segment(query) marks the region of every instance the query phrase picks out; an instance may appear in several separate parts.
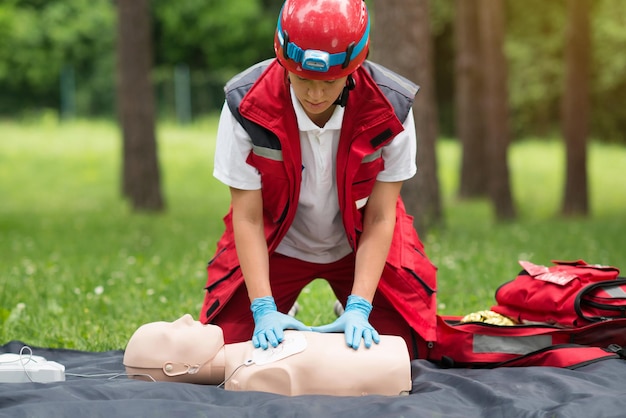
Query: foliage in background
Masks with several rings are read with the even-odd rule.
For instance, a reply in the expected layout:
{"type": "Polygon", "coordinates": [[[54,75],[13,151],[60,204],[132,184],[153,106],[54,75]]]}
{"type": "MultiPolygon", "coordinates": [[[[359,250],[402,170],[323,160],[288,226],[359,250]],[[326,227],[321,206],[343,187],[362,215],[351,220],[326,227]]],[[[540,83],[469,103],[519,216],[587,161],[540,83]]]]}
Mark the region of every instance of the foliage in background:
{"type": "Polygon", "coordinates": [[[607,0],[600,2],[593,2],[597,17],[592,21],[592,43],[594,47],[593,86],[594,94],[592,100],[592,131],[600,138],[626,144],[626,106],[624,106],[624,97],[626,97],[626,55],[618,51],[626,46],[626,8],[623,2],[619,0],[607,0]]]}
{"type": "MultiPolygon", "coordinates": [[[[61,74],[74,74],[76,112],[79,117],[114,116],[114,87],[115,3],[109,0],[80,0],[57,2],[38,0],[5,0],[0,3],[0,109],[0,115],[14,116],[49,110],[59,113],[61,106],[61,74]]],[[[283,0],[187,0],[183,1],[153,0],[155,51],[155,80],[162,116],[171,115],[174,98],[174,67],[182,64],[189,67],[194,117],[216,111],[220,106],[223,83],[236,72],[273,54],[272,45],[277,13],[283,0]]],[[[560,97],[563,89],[565,0],[507,0],[507,31],[506,52],[509,63],[509,87],[512,122],[515,137],[560,135],[559,120],[560,97]]],[[[594,4],[592,20],[593,43],[592,134],[596,139],[626,143],[626,107],[622,104],[626,91],[626,57],[621,52],[626,41],[626,11],[622,0],[596,0],[594,4]]],[[[453,1],[432,1],[432,23],[435,40],[437,87],[441,133],[454,136],[453,98],[454,86],[453,1]]],[[[376,30],[374,15],[372,31],[376,30]]]]}
{"type": "MultiPolygon", "coordinates": [[[[564,0],[545,1],[541,0],[506,0],[506,35],[505,52],[507,56],[509,73],[508,82],[513,134],[516,139],[531,136],[560,136],[560,101],[564,86],[564,53],[566,4],[564,0]]],[[[622,0],[598,0],[593,2],[592,29],[592,66],[593,72],[591,97],[593,102],[591,135],[598,140],[626,143],[626,108],[621,104],[626,93],[626,58],[619,52],[626,41],[626,10],[622,0]]],[[[437,84],[442,134],[454,135],[453,105],[454,101],[454,47],[453,37],[454,1],[432,1],[432,24],[435,37],[437,84]]]]}
{"type": "Polygon", "coordinates": [[[154,25],[155,29],[155,82],[158,92],[160,115],[164,118],[176,113],[174,96],[175,82],[172,69],[181,66],[189,71],[189,77],[192,113],[197,116],[217,111],[223,104],[223,86],[230,77],[253,63],[269,58],[273,56],[273,34],[277,12],[280,6],[275,0],[234,0],[230,1],[214,0],[188,0],[180,2],[165,0],[153,0],[154,25]]]}
{"type": "MultiPolygon", "coordinates": [[[[75,89],[75,106],[80,117],[114,116],[115,49],[115,4],[109,0],[77,0],[69,2],[55,2],[24,0],[6,0],[0,4],[0,88],[4,92],[0,99],[0,115],[20,115],[52,109],[60,112],[61,78],[66,70],[73,73],[75,89]]],[[[223,83],[236,72],[259,60],[270,57],[273,53],[273,32],[279,4],[274,0],[247,0],[219,1],[186,0],[179,2],[152,0],[153,12],[155,55],[155,84],[169,83],[168,89],[172,89],[172,69],[180,63],[191,67],[197,88],[221,91],[223,83]]],[[[215,99],[203,110],[216,111],[215,99]]],[[[166,92],[160,95],[164,100],[171,99],[172,94],[166,92]]]]}
{"type": "Polygon", "coordinates": [[[157,65],[164,63],[185,63],[193,68],[213,72],[224,72],[231,75],[256,62],[273,56],[273,31],[275,27],[276,10],[265,11],[260,1],[240,0],[189,0],[183,1],[153,0],[156,27],[157,65]]]}
{"type": "MultiPolygon", "coordinates": [[[[164,214],[134,214],[118,196],[120,145],[117,128],[111,122],[77,122],[58,124],[51,118],[37,125],[0,122],[0,314],[0,343],[18,339],[30,345],[97,350],[122,349],[133,331],[142,323],[179,318],[184,313],[198,314],[204,295],[207,261],[212,257],[229,203],[228,189],[211,176],[216,118],[210,118],[184,128],[162,124],[159,131],[163,184],[169,208],[164,214]]],[[[438,268],[438,312],[455,316],[491,307],[496,286],[517,275],[519,258],[547,265],[551,259],[584,259],[591,263],[611,264],[626,270],[623,241],[626,234],[626,184],[623,180],[626,151],[621,145],[592,143],[590,147],[590,177],[592,216],[584,219],[561,219],[557,218],[563,172],[563,144],[557,141],[531,140],[513,144],[510,157],[514,196],[521,216],[515,222],[494,224],[488,201],[456,201],[460,149],[455,141],[443,139],[438,146],[440,176],[445,202],[447,224],[423,236],[429,256],[438,268]]],[[[334,299],[325,282],[318,280],[304,290],[299,300],[303,312],[297,316],[308,324],[319,325],[334,319],[332,308],[334,299]]]]}
{"type": "MultiPolygon", "coordinates": [[[[516,137],[526,137],[530,135],[546,136],[552,133],[561,134],[558,122],[560,115],[560,101],[564,86],[564,53],[566,5],[564,0],[555,1],[529,0],[523,2],[507,0],[508,26],[506,50],[509,61],[509,82],[513,124],[516,137]]],[[[592,34],[592,63],[591,98],[592,102],[591,135],[599,140],[626,143],[626,108],[622,105],[626,87],[626,59],[619,51],[626,42],[626,10],[622,0],[602,0],[592,2],[591,30],[592,34]]]]}
{"type": "Polygon", "coordinates": [[[58,2],[9,0],[0,3],[0,89],[4,92],[0,97],[0,114],[14,114],[34,110],[59,109],[60,75],[65,67],[71,66],[76,76],[76,84],[90,87],[77,90],[76,104],[84,114],[97,114],[104,111],[110,111],[112,100],[114,29],[114,9],[110,0],[74,0],[70,2],[58,2]]]}
{"type": "Polygon", "coordinates": [[[518,135],[550,135],[560,128],[555,122],[559,120],[559,107],[564,81],[564,45],[566,14],[565,1],[540,1],[530,0],[524,2],[508,1],[507,6],[507,38],[505,50],[509,64],[510,105],[514,115],[512,129],[518,135]]]}

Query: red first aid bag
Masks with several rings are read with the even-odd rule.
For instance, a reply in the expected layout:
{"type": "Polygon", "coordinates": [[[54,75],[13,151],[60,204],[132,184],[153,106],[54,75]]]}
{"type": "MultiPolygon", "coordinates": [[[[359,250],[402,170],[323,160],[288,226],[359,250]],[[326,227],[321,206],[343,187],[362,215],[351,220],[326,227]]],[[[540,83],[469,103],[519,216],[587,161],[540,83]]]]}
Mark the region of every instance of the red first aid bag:
{"type": "Polygon", "coordinates": [[[626,358],[626,351],[621,347],[626,347],[626,318],[594,323],[580,328],[564,328],[547,325],[497,325],[481,322],[462,322],[461,317],[449,316],[437,316],[437,341],[433,343],[429,352],[428,359],[443,367],[489,368],[502,367],[543,366],[575,368],[601,360],[615,358],[626,358]]]}
{"type": "Polygon", "coordinates": [[[500,286],[496,291],[495,296],[497,304],[491,310],[521,323],[539,323],[569,327],[578,327],[600,321],[626,317],[626,278],[618,277],[619,269],[609,266],[590,265],[581,260],[571,262],[553,261],[554,266],[548,267],[538,265],[525,261],[520,261],[520,265],[524,268],[515,279],[500,286]]]}

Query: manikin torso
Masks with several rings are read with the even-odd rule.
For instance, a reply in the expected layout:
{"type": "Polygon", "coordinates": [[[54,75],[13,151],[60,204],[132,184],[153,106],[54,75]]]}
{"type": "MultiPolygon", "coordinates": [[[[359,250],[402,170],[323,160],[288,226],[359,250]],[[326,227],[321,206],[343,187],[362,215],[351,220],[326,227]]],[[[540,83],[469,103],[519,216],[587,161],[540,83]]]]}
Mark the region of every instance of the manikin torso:
{"type": "Polygon", "coordinates": [[[357,350],[347,347],[343,334],[324,334],[301,331],[285,331],[285,339],[282,344],[275,348],[270,347],[260,356],[259,363],[255,362],[255,355],[262,353],[262,349],[254,349],[250,342],[225,345],[225,374],[226,378],[225,389],[234,391],[243,390],[265,391],[287,395],[320,394],[343,396],[354,396],[374,394],[387,395],[399,395],[411,391],[410,361],[404,340],[396,336],[381,336],[381,342],[368,349],[362,346],[357,350]],[[305,346],[303,351],[291,353],[290,346],[296,351],[305,346]]]}

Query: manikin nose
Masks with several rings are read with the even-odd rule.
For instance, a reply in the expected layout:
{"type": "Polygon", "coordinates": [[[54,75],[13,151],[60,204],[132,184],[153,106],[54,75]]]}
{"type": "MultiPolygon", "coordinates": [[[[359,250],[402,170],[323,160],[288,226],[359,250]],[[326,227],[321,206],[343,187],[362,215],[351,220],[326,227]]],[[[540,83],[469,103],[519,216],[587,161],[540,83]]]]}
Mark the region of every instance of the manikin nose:
{"type": "Polygon", "coordinates": [[[186,314],[173,322],[183,325],[189,325],[194,323],[195,322],[193,318],[190,314],[186,314]]]}

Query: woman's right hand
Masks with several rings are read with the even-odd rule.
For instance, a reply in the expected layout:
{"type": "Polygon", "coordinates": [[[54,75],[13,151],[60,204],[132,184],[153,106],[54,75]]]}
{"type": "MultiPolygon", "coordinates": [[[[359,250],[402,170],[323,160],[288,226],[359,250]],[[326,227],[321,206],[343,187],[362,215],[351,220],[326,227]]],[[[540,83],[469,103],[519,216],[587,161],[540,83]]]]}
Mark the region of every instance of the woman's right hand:
{"type": "Polygon", "coordinates": [[[283,341],[285,329],[292,329],[304,331],[311,331],[311,328],[291,316],[278,312],[273,296],[268,296],[253,299],[251,307],[255,324],[252,341],[255,348],[267,349],[270,346],[275,347],[283,341]]]}

